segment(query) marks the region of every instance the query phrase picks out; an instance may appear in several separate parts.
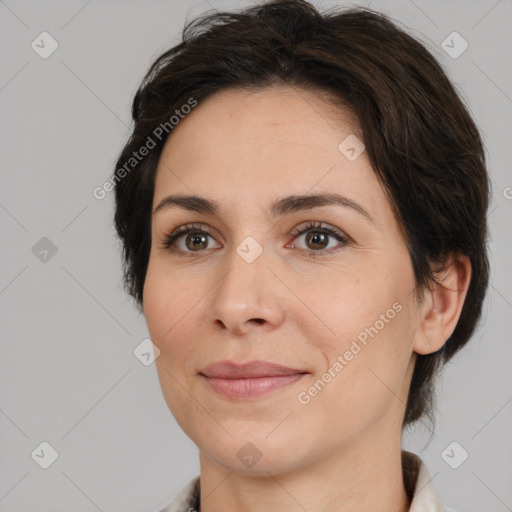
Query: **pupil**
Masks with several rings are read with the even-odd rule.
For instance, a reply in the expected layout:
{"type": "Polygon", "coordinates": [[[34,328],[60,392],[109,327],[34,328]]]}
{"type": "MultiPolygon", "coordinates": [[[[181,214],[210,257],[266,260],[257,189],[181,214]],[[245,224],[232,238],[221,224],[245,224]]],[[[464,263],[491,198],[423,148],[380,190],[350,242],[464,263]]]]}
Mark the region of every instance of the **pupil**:
{"type": "Polygon", "coordinates": [[[202,248],[202,245],[207,245],[205,236],[201,234],[192,234],[187,237],[187,241],[192,241],[191,247],[190,245],[189,247],[188,245],[189,249],[196,250],[202,248]]]}
{"type": "Polygon", "coordinates": [[[317,234],[310,235],[308,238],[308,243],[311,242],[314,244],[320,244],[320,248],[321,248],[325,247],[326,235],[322,233],[315,233],[317,234]]]}

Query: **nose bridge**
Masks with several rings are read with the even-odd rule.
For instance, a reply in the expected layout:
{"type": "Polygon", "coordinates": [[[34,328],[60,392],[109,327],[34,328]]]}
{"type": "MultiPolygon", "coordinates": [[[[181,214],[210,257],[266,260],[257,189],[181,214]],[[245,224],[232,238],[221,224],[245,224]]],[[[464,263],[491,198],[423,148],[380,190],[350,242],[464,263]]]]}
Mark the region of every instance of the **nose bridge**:
{"type": "Polygon", "coordinates": [[[273,274],[267,267],[273,266],[261,243],[252,237],[247,237],[237,245],[232,247],[226,257],[223,275],[215,287],[211,296],[211,304],[208,310],[207,321],[217,326],[223,324],[226,328],[240,331],[246,328],[246,322],[253,320],[263,321],[275,324],[282,319],[281,302],[278,298],[279,291],[275,289],[275,279],[273,274]]]}

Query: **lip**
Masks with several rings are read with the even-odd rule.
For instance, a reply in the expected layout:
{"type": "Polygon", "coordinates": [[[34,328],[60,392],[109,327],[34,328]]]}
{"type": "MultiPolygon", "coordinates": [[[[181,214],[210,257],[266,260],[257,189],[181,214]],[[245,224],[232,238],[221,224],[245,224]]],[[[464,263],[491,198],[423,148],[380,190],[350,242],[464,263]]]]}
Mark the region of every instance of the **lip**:
{"type": "Polygon", "coordinates": [[[219,394],[233,400],[246,400],[259,397],[268,393],[285,388],[302,379],[308,372],[300,369],[292,368],[266,361],[252,361],[248,363],[238,364],[231,361],[221,361],[207,366],[198,373],[204,378],[212,389],[219,394]]]}

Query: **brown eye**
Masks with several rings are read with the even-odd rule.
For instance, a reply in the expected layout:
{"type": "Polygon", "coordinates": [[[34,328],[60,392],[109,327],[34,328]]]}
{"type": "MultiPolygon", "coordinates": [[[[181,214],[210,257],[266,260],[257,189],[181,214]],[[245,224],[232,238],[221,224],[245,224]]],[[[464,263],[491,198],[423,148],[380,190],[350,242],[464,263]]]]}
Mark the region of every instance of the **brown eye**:
{"type": "MultiPolygon", "coordinates": [[[[211,241],[215,241],[212,235],[203,229],[201,225],[195,225],[185,225],[178,228],[164,238],[163,244],[163,248],[173,252],[182,253],[190,255],[192,253],[198,253],[210,248],[209,245],[211,241]]],[[[220,247],[219,243],[216,247],[220,247]]]]}
{"type": "Polygon", "coordinates": [[[306,226],[297,229],[292,233],[294,237],[292,244],[293,247],[297,247],[310,256],[315,257],[324,255],[328,255],[349,243],[349,239],[340,231],[334,228],[322,225],[322,223],[311,221],[306,226]],[[301,244],[297,244],[296,241],[301,239],[303,236],[303,240],[301,244]],[[338,242],[333,245],[330,244],[333,242],[338,242]]]}
{"type": "Polygon", "coordinates": [[[324,233],[316,231],[309,231],[305,238],[306,243],[311,249],[315,250],[324,249],[328,244],[328,240],[329,236],[324,233]]]}
{"type": "Polygon", "coordinates": [[[185,238],[185,244],[187,248],[192,251],[197,251],[202,249],[206,249],[208,245],[208,238],[207,240],[208,235],[201,233],[189,233],[185,238]]]}

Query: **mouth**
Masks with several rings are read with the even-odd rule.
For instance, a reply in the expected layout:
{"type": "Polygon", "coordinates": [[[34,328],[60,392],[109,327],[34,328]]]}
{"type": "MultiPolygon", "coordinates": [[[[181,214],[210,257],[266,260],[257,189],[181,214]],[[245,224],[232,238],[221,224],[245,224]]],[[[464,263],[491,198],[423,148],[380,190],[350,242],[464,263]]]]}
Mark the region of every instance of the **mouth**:
{"type": "Polygon", "coordinates": [[[211,389],[220,395],[232,400],[247,400],[259,397],[268,393],[281,390],[299,381],[309,372],[264,361],[254,361],[244,364],[237,364],[231,361],[222,361],[208,366],[198,373],[206,381],[211,389]]]}

